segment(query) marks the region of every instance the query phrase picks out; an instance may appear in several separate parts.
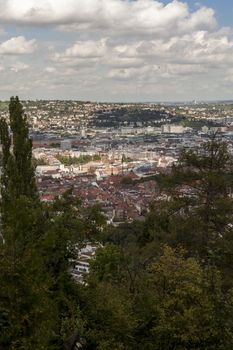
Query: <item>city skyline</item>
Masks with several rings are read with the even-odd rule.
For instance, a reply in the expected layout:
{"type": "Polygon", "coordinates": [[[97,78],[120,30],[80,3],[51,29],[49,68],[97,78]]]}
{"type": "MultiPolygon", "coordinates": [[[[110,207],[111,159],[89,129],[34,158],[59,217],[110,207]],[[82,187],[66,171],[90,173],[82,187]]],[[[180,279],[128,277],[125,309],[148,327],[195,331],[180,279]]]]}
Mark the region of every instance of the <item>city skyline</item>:
{"type": "Polygon", "coordinates": [[[43,0],[39,6],[35,0],[25,0],[22,4],[15,0],[0,1],[0,74],[1,78],[0,91],[0,99],[6,99],[17,93],[22,99],[73,99],[77,100],[137,102],[145,101],[222,100],[232,100],[233,76],[232,60],[233,52],[233,44],[231,20],[233,5],[226,1],[213,1],[209,0],[196,2],[192,1],[110,0],[85,0],[85,2],[70,0],[43,0]]]}

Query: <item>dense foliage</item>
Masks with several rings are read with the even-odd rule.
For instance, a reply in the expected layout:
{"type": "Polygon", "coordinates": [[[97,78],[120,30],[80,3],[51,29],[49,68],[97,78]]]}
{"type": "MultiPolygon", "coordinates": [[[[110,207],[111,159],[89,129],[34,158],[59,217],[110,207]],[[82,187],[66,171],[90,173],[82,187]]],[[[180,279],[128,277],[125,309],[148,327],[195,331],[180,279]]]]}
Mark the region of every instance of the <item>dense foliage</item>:
{"type": "Polygon", "coordinates": [[[63,349],[64,342],[77,327],[76,321],[79,304],[78,289],[68,270],[70,260],[73,254],[71,247],[83,243],[85,237],[97,236],[103,221],[102,217],[95,208],[86,210],[81,208],[80,201],[73,198],[72,193],[66,193],[63,198],[57,200],[51,205],[41,205],[37,191],[32,163],[31,142],[28,136],[28,125],[18,98],[12,98],[9,105],[10,119],[9,127],[4,119],[0,121],[0,133],[3,152],[3,163],[1,183],[1,232],[0,253],[0,349],[63,349]]]}
{"type": "Polygon", "coordinates": [[[98,161],[102,158],[97,154],[92,156],[90,155],[81,155],[78,157],[65,156],[63,155],[57,154],[56,157],[61,163],[68,166],[71,165],[80,165],[85,164],[92,161],[98,161]]]}

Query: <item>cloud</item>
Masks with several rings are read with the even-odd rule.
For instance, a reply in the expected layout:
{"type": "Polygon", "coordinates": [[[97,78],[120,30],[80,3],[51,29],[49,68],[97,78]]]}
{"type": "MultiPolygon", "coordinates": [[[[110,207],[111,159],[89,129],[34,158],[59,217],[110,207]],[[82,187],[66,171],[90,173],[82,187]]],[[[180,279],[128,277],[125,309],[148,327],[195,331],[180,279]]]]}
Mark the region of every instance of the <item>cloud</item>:
{"type": "Polygon", "coordinates": [[[54,67],[48,66],[50,67],[46,67],[45,70],[46,73],[55,74],[57,73],[57,69],[54,67]]]}
{"type": "Polygon", "coordinates": [[[67,98],[76,96],[91,99],[134,99],[171,99],[175,96],[185,96],[195,94],[195,99],[199,93],[204,96],[214,92],[218,95],[220,88],[225,92],[233,80],[231,71],[233,51],[232,29],[219,27],[213,9],[201,5],[192,10],[185,1],[177,0],[167,2],[152,0],[39,0],[0,0],[0,24],[13,24],[21,35],[0,43],[1,64],[3,68],[1,75],[3,85],[11,83],[34,94],[36,98],[44,95],[49,97],[56,96],[67,98]],[[32,26],[36,26],[36,33],[40,51],[37,56],[33,55],[37,47],[37,41],[30,36],[35,30],[32,26]],[[18,55],[24,55],[24,62],[20,64],[18,55]],[[15,72],[23,72],[16,76],[15,72]],[[54,30],[61,31],[56,34],[54,30]]]}
{"type": "Polygon", "coordinates": [[[20,55],[29,54],[33,53],[36,49],[37,47],[36,40],[31,40],[27,41],[24,36],[17,36],[19,37],[14,37],[0,44],[0,54],[5,55],[20,55]]]}
{"type": "MultiPolygon", "coordinates": [[[[66,66],[87,66],[97,64],[107,67],[119,69],[139,68],[143,66],[154,65],[175,65],[196,66],[201,67],[201,65],[209,69],[213,66],[231,64],[233,53],[233,41],[222,31],[209,32],[201,30],[192,33],[178,36],[173,36],[169,38],[157,39],[152,40],[148,39],[140,40],[136,42],[130,42],[122,44],[113,44],[110,40],[104,39],[93,41],[88,40],[80,41],[69,47],[62,52],[55,52],[52,57],[53,62],[66,66]]],[[[196,67],[194,70],[197,71],[196,67]]]]}
{"type": "Polygon", "coordinates": [[[55,0],[42,0],[39,2],[36,0],[26,0],[22,1],[16,0],[0,0],[0,22],[5,23],[42,26],[47,25],[60,26],[61,29],[73,31],[102,30],[108,30],[119,33],[118,32],[159,34],[165,30],[172,30],[177,32],[181,32],[198,28],[207,29],[216,27],[216,22],[213,9],[202,7],[191,14],[186,3],[181,1],[175,0],[165,5],[161,1],[149,0],[138,0],[134,1],[128,0],[55,0]]]}
{"type": "Polygon", "coordinates": [[[28,70],[30,66],[27,64],[21,62],[18,62],[14,63],[11,67],[11,71],[18,73],[18,72],[27,70],[27,68],[28,70]]]}
{"type": "Polygon", "coordinates": [[[111,78],[119,80],[132,80],[141,81],[149,79],[149,77],[159,70],[159,66],[151,65],[146,65],[142,67],[132,68],[125,68],[115,69],[111,69],[108,74],[108,77],[111,78]]]}
{"type": "Polygon", "coordinates": [[[85,41],[78,41],[72,46],[66,49],[66,51],[62,54],[57,54],[55,55],[55,59],[60,60],[65,60],[71,58],[78,58],[82,59],[91,58],[97,58],[103,56],[106,52],[106,39],[102,39],[98,41],[89,40],[85,41]]]}
{"type": "Polygon", "coordinates": [[[82,68],[89,68],[96,65],[100,59],[106,55],[107,53],[106,39],[103,39],[95,41],[91,40],[83,41],[78,41],[71,46],[67,48],[64,52],[55,52],[51,57],[52,61],[60,66],[63,66],[63,70],[65,67],[70,68],[74,68],[78,69],[82,68]]]}
{"type": "Polygon", "coordinates": [[[144,60],[144,62],[152,62],[158,64],[176,63],[181,64],[203,64],[205,65],[226,63],[232,61],[233,49],[233,41],[222,31],[211,32],[205,31],[197,31],[192,33],[178,36],[172,36],[166,39],[145,40],[141,40],[135,43],[130,43],[122,45],[116,45],[113,50],[113,53],[120,59],[144,60]]]}
{"type": "Polygon", "coordinates": [[[182,32],[193,31],[202,29],[203,30],[213,29],[217,27],[217,22],[215,18],[215,13],[213,9],[205,7],[201,7],[201,8],[194,12],[189,14],[183,21],[179,23],[179,28],[181,33],[182,32]]]}

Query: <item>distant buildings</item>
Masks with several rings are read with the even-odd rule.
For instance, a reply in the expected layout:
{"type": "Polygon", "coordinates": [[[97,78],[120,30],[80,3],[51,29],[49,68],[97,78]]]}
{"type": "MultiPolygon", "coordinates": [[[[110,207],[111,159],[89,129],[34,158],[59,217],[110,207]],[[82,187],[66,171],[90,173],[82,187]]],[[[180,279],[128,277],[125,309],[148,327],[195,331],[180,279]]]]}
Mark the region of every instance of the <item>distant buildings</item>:
{"type": "Polygon", "coordinates": [[[181,134],[185,132],[190,131],[190,128],[186,128],[181,125],[167,124],[166,125],[162,125],[161,130],[162,133],[168,133],[181,134]]]}
{"type": "Polygon", "coordinates": [[[86,242],[82,248],[76,246],[76,255],[77,255],[76,259],[73,259],[71,263],[72,263],[72,267],[71,267],[70,271],[73,277],[77,282],[82,284],[85,283],[85,276],[89,273],[90,265],[90,261],[95,258],[96,251],[101,245],[100,243],[94,244],[95,243],[86,242]]]}
{"type": "Polygon", "coordinates": [[[66,150],[71,150],[72,146],[72,144],[70,140],[62,140],[60,144],[61,150],[65,151],[66,150]]]}
{"type": "MultiPolygon", "coordinates": [[[[73,188],[73,194],[82,199],[82,205],[86,207],[96,203],[100,204],[104,211],[108,222],[117,225],[122,221],[131,221],[135,219],[142,219],[150,204],[159,194],[157,190],[155,178],[160,173],[168,173],[178,158],[182,149],[196,149],[214,132],[219,133],[220,137],[228,141],[229,148],[233,153],[233,107],[213,104],[190,104],[184,105],[138,104],[95,103],[76,101],[24,101],[25,111],[30,123],[31,136],[33,140],[33,156],[38,164],[36,171],[37,186],[42,200],[46,202],[53,201],[56,196],[60,196],[69,189],[73,188]],[[62,156],[69,159],[81,157],[89,160],[74,164],[70,161],[62,165],[62,156]],[[137,179],[150,178],[145,182],[138,182],[137,179]],[[95,159],[89,158],[95,155],[99,156],[95,159]],[[134,176],[133,185],[131,181],[134,176]]],[[[5,118],[9,117],[7,109],[0,111],[0,116],[5,118]]]]}

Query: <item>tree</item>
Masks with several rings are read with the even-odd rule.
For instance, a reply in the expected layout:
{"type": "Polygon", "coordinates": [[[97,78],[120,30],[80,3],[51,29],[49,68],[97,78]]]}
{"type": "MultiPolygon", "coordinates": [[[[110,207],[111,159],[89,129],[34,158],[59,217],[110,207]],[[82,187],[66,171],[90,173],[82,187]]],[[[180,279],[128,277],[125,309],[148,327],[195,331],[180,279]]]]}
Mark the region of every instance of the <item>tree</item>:
{"type": "Polygon", "coordinates": [[[210,141],[206,143],[197,151],[184,151],[181,155],[178,164],[173,167],[171,175],[165,178],[163,190],[167,197],[167,200],[154,203],[148,219],[144,237],[150,240],[155,234],[155,238],[173,245],[179,243],[185,245],[192,255],[199,256],[209,263],[211,259],[222,259],[223,250],[220,255],[221,247],[225,246],[225,242],[232,236],[233,204],[232,192],[233,188],[233,166],[232,157],[225,142],[220,142],[214,138],[210,141]]]}
{"type": "Polygon", "coordinates": [[[28,128],[26,118],[23,113],[22,105],[17,97],[11,99],[9,107],[10,119],[10,131],[5,120],[0,121],[0,133],[3,153],[1,214],[2,234],[5,242],[0,247],[0,276],[2,282],[0,292],[0,308],[5,320],[1,330],[1,348],[19,348],[30,349],[34,346],[42,350],[51,336],[51,331],[55,312],[53,301],[49,298],[50,277],[47,272],[40,254],[39,243],[43,233],[44,222],[42,210],[36,188],[33,170],[31,163],[31,142],[28,136],[28,128]],[[12,139],[10,133],[12,131],[12,139]]]}
{"type": "Polygon", "coordinates": [[[214,268],[208,271],[200,265],[196,259],[186,257],[186,252],[182,249],[173,249],[165,245],[161,255],[157,262],[151,264],[149,271],[147,286],[147,290],[142,293],[140,302],[143,306],[142,315],[145,314],[145,302],[142,301],[147,299],[147,322],[144,326],[144,336],[141,328],[141,341],[139,345],[139,349],[156,349],[161,350],[180,349],[184,350],[199,349],[203,349],[207,350],[214,349],[231,349],[233,345],[233,341],[231,329],[233,320],[231,315],[232,303],[230,295],[224,297],[221,288],[221,282],[219,272],[214,268]]]}
{"type": "Polygon", "coordinates": [[[141,268],[136,280],[133,291],[129,288],[131,281],[128,269],[133,267],[135,256],[130,263],[130,256],[125,253],[124,248],[111,245],[107,245],[97,251],[96,259],[92,262],[90,273],[86,280],[87,283],[81,286],[80,301],[82,317],[85,318],[83,332],[88,344],[88,349],[112,349],[169,350],[175,349],[194,350],[230,350],[233,345],[233,339],[232,328],[233,324],[232,311],[233,305],[232,290],[225,294],[222,288],[220,274],[215,267],[203,267],[197,259],[189,257],[186,251],[182,248],[174,249],[166,245],[161,247],[160,253],[141,268]]]}
{"type": "Polygon", "coordinates": [[[9,133],[8,126],[5,120],[1,120],[0,127],[1,140],[3,147],[3,171],[7,182],[2,194],[4,202],[5,196],[9,198],[13,196],[17,198],[22,195],[32,198],[37,197],[37,193],[34,174],[34,170],[32,164],[32,144],[29,138],[29,131],[26,117],[23,112],[23,109],[18,97],[15,98],[11,97],[9,108],[10,120],[10,127],[12,134],[12,141],[9,133]],[[12,144],[12,152],[9,151],[12,144]]]}
{"type": "Polygon", "coordinates": [[[85,319],[85,324],[84,334],[87,339],[88,345],[88,349],[96,349],[103,350],[111,348],[118,350],[134,349],[135,342],[133,335],[136,322],[135,316],[133,310],[133,300],[130,296],[130,293],[127,284],[127,274],[125,269],[126,263],[124,253],[121,248],[113,245],[108,245],[97,250],[96,259],[91,262],[91,270],[89,275],[86,280],[87,284],[82,287],[81,301],[83,316],[85,319]]]}
{"type": "Polygon", "coordinates": [[[2,196],[1,204],[2,226],[2,233],[4,240],[0,246],[0,278],[2,282],[0,290],[0,347],[4,349],[57,349],[63,349],[66,339],[76,333],[76,327],[82,324],[77,312],[79,306],[78,287],[69,273],[70,261],[77,245],[81,245],[85,239],[96,239],[104,223],[103,216],[96,207],[87,210],[82,208],[79,200],[72,195],[72,190],[50,205],[40,203],[32,163],[32,144],[30,139],[26,116],[24,115],[22,106],[17,97],[11,99],[9,107],[10,117],[10,129],[4,119],[0,123],[0,134],[3,151],[2,196]]]}

